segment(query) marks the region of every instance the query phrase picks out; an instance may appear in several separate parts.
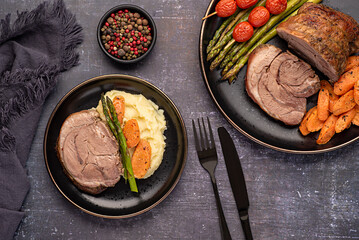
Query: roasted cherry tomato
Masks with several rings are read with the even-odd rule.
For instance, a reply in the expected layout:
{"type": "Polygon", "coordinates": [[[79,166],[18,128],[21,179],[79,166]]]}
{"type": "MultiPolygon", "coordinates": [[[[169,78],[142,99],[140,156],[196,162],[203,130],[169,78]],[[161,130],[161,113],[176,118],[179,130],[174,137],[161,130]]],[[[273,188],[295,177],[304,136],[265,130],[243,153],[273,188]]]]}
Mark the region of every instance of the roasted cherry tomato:
{"type": "Polygon", "coordinates": [[[242,9],[246,9],[253,6],[257,3],[258,0],[236,0],[237,4],[238,7],[242,9]]]}
{"type": "Polygon", "coordinates": [[[217,3],[215,10],[216,11],[218,16],[221,17],[228,17],[235,13],[235,12],[237,8],[235,0],[222,0],[217,3]]]}
{"type": "Polygon", "coordinates": [[[240,42],[244,42],[248,40],[252,37],[254,31],[252,26],[250,23],[246,22],[241,22],[235,27],[232,34],[235,41],[240,42]]]}
{"type": "Polygon", "coordinates": [[[287,0],[267,0],[266,3],[266,7],[271,14],[275,14],[276,15],[281,13],[286,10],[287,6],[287,0]]]}
{"type": "Polygon", "coordinates": [[[270,17],[270,13],[269,12],[266,8],[262,6],[257,6],[259,7],[255,7],[251,12],[248,18],[248,22],[254,27],[260,27],[267,23],[270,17]]]}

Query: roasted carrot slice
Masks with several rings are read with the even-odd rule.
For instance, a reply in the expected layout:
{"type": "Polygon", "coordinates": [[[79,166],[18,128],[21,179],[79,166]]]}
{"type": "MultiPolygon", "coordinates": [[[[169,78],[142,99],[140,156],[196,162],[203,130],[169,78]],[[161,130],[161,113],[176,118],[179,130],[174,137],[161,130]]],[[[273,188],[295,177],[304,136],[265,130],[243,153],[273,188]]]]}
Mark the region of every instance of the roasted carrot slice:
{"type": "Polygon", "coordinates": [[[346,72],[357,66],[359,66],[359,56],[350,56],[347,60],[345,71],[346,72]]]}
{"type": "Polygon", "coordinates": [[[117,115],[118,119],[121,124],[123,123],[123,120],[125,112],[125,101],[124,97],[120,96],[116,96],[113,98],[113,102],[117,115]]]}
{"type": "Polygon", "coordinates": [[[354,87],[354,99],[357,105],[359,105],[359,79],[358,79],[355,84],[354,87]]]}
{"type": "Polygon", "coordinates": [[[324,121],[319,120],[318,115],[317,106],[315,106],[312,112],[308,118],[306,126],[308,131],[310,132],[314,132],[318,131],[323,127],[324,123],[324,121]]]}
{"type": "Polygon", "coordinates": [[[319,136],[316,142],[318,143],[316,144],[325,144],[334,136],[335,132],[335,127],[338,117],[332,114],[327,118],[319,134],[319,136]]]}
{"type": "Polygon", "coordinates": [[[334,89],[332,85],[327,81],[325,80],[323,80],[319,83],[321,83],[321,88],[324,88],[328,90],[329,94],[329,110],[332,114],[333,110],[333,107],[335,103],[339,98],[338,95],[337,96],[334,92],[334,89]]]}
{"type": "Polygon", "coordinates": [[[134,147],[139,143],[140,139],[140,131],[138,123],[136,119],[129,119],[125,124],[123,129],[123,133],[126,139],[127,147],[130,148],[134,147]]]}
{"type": "Polygon", "coordinates": [[[317,105],[318,117],[319,120],[324,121],[329,117],[329,104],[330,102],[329,93],[328,89],[324,88],[321,88],[318,95],[317,105]]]}
{"type": "Polygon", "coordinates": [[[355,91],[351,90],[347,92],[347,93],[340,97],[333,107],[333,114],[337,116],[338,116],[346,112],[347,112],[356,106],[356,104],[354,100],[354,92],[355,91]]]}
{"type": "Polygon", "coordinates": [[[151,162],[151,147],[149,143],[149,142],[144,139],[141,139],[136,147],[131,160],[132,164],[133,171],[136,178],[143,178],[147,172],[150,166],[151,162]]]}
{"type": "Polygon", "coordinates": [[[307,126],[306,126],[310,115],[311,115],[314,109],[315,108],[311,108],[305,115],[299,127],[299,129],[302,135],[305,136],[309,134],[310,132],[309,130],[308,132],[307,126]]]}
{"type": "Polygon", "coordinates": [[[344,130],[350,126],[354,118],[357,113],[356,109],[354,107],[353,109],[347,112],[340,115],[336,123],[335,128],[335,132],[338,133],[342,132],[344,130]]]}
{"type": "Polygon", "coordinates": [[[338,95],[342,95],[352,89],[359,78],[359,66],[357,66],[352,69],[344,73],[334,85],[334,93],[338,95]]]}

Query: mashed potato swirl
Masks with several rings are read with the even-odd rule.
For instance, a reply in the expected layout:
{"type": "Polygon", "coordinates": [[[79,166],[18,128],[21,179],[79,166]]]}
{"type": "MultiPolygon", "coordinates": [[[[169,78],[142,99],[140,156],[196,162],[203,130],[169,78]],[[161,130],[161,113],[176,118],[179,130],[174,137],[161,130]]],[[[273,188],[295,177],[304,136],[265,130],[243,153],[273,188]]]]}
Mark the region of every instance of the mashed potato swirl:
{"type": "MultiPolygon", "coordinates": [[[[145,139],[150,143],[151,147],[151,163],[149,168],[147,172],[143,178],[148,178],[157,170],[161,163],[163,158],[164,151],[166,146],[165,141],[164,131],[166,130],[166,123],[164,115],[164,111],[157,106],[157,105],[140,94],[131,94],[123,91],[113,90],[105,93],[105,97],[109,97],[112,101],[115,96],[120,96],[124,97],[125,101],[125,106],[124,123],[128,120],[133,119],[137,119],[140,130],[140,135],[141,139],[145,139]]],[[[99,113],[101,118],[105,121],[105,117],[103,113],[103,109],[100,101],[96,109],[99,113]]],[[[134,148],[130,150],[130,155],[132,156],[134,148]]]]}

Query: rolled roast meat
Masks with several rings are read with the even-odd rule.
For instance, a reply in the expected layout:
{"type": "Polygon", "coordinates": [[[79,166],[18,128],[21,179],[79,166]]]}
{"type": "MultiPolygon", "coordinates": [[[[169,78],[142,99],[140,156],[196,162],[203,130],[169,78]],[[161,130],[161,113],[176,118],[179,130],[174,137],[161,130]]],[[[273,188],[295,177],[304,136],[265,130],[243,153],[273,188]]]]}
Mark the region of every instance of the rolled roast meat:
{"type": "Polygon", "coordinates": [[[288,20],[278,25],[277,30],[279,36],[288,42],[288,46],[302,57],[306,61],[326,75],[332,83],[336,82],[345,69],[347,58],[352,54],[358,52],[359,48],[359,25],[352,17],[343,13],[321,4],[305,3],[299,10],[297,15],[289,18],[288,20]]]}
{"type": "Polygon", "coordinates": [[[118,144],[112,133],[109,129],[106,123],[101,120],[97,111],[93,109],[74,113],[67,117],[61,128],[58,140],[57,147],[58,156],[66,174],[79,189],[92,194],[99,194],[108,187],[112,187],[119,181],[123,171],[122,163],[120,157],[118,144]]]}
{"type": "Polygon", "coordinates": [[[320,86],[320,82],[319,78],[309,64],[301,60],[289,52],[282,52],[282,50],[270,44],[264,44],[257,47],[251,54],[249,58],[245,82],[246,90],[249,96],[268,114],[272,117],[283,122],[287,125],[296,125],[300,123],[306,111],[306,98],[318,92],[320,86]]]}

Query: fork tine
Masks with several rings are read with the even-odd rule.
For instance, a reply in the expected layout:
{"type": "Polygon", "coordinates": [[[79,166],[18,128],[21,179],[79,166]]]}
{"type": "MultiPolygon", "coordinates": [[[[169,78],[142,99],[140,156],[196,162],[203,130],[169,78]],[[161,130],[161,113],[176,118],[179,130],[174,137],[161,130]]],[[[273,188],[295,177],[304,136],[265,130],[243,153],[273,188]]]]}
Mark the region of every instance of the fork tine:
{"type": "Polygon", "coordinates": [[[204,141],[203,135],[202,133],[202,129],[199,117],[197,120],[198,120],[199,131],[200,135],[200,141],[202,150],[206,149],[206,147],[204,141]]]}
{"type": "Polygon", "coordinates": [[[196,150],[199,151],[200,151],[199,141],[198,138],[196,129],[195,124],[193,119],[192,118],[192,122],[194,134],[195,142],[196,150]]]}
{"type": "Polygon", "coordinates": [[[211,146],[209,147],[214,148],[215,147],[214,142],[213,132],[212,129],[209,118],[207,117],[208,124],[210,136],[211,142],[211,146]]]}
{"type": "Polygon", "coordinates": [[[207,133],[205,125],[204,120],[202,117],[202,122],[204,130],[204,132],[205,140],[204,138],[206,145],[206,149],[211,147],[210,146],[209,140],[207,134],[207,133]]]}

